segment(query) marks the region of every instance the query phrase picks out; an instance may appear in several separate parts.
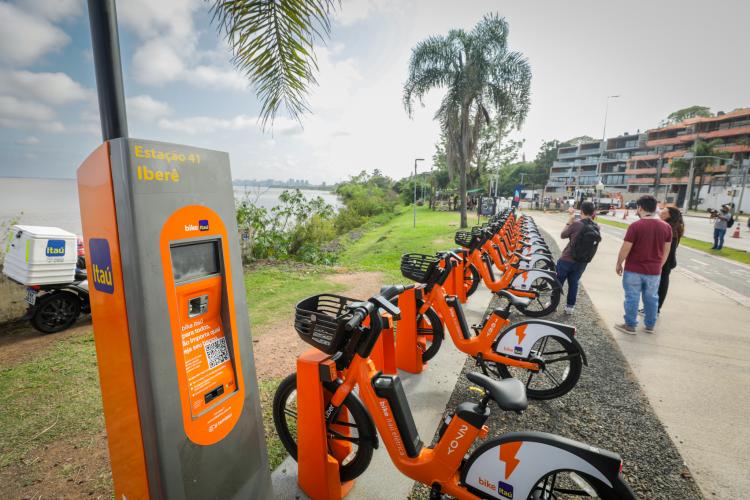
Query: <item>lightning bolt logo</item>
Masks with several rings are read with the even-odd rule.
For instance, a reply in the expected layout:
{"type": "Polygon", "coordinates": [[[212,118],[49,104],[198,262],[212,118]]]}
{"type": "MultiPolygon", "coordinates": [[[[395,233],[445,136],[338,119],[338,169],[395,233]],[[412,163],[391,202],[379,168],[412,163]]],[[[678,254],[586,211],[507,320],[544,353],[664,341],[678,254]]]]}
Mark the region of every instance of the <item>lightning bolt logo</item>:
{"type": "Polygon", "coordinates": [[[499,459],[506,464],[505,469],[505,478],[507,481],[520,462],[516,457],[517,454],[523,442],[509,442],[501,445],[499,451],[499,459]]]}
{"type": "Polygon", "coordinates": [[[526,335],[526,330],[528,326],[528,324],[522,324],[524,325],[519,325],[515,330],[515,335],[517,336],[519,345],[522,343],[526,335]]]}

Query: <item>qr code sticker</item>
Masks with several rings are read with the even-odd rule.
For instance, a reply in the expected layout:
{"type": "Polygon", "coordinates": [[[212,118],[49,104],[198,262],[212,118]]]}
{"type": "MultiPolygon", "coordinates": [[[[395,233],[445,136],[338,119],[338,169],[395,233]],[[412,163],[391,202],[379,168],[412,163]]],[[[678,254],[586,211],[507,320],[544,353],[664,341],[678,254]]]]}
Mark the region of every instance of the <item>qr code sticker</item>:
{"type": "Polygon", "coordinates": [[[221,337],[206,342],[203,344],[206,355],[208,361],[209,369],[211,369],[229,360],[229,354],[225,338],[221,337]]]}

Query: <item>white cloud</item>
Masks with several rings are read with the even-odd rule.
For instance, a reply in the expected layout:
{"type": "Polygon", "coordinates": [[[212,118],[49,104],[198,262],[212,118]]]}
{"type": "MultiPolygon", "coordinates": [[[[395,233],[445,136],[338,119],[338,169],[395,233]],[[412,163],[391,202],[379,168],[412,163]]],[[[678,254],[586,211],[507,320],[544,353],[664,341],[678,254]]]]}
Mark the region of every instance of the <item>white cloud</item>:
{"type": "Polygon", "coordinates": [[[60,20],[77,16],[81,14],[83,10],[83,0],[22,0],[20,6],[32,12],[37,15],[53,21],[60,20]]]}
{"type": "Polygon", "coordinates": [[[19,98],[43,102],[54,105],[60,105],[91,98],[93,93],[79,84],[64,73],[37,73],[26,71],[0,71],[0,94],[11,95],[19,98]]]}
{"type": "Polygon", "coordinates": [[[336,10],[333,16],[335,21],[344,26],[350,26],[366,19],[372,15],[379,12],[392,13],[399,9],[400,3],[396,0],[346,0],[336,10]]]}
{"type": "Polygon", "coordinates": [[[4,61],[17,64],[27,65],[32,63],[42,56],[50,52],[58,51],[70,42],[70,38],[60,29],[56,27],[46,20],[37,16],[25,12],[16,6],[8,3],[0,2],[0,51],[0,61],[4,61]]]}
{"type": "Polygon", "coordinates": [[[148,41],[136,49],[133,58],[133,66],[136,78],[141,83],[148,85],[161,85],[181,79],[186,73],[182,57],[179,55],[177,50],[169,44],[167,40],[159,38],[148,41]]]}
{"type": "Polygon", "coordinates": [[[146,121],[152,121],[166,116],[171,113],[171,109],[167,103],[155,99],[148,95],[139,95],[126,98],[127,112],[129,116],[133,116],[134,118],[146,121]]]}
{"type": "Polygon", "coordinates": [[[21,145],[37,145],[41,143],[40,139],[34,136],[28,136],[23,138],[22,138],[15,141],[16,144],[21,145]]]}
{"type": "Polygon", "coordinates": [[[233,69],[223,69],[213,66],[198,66],[191,71],[192,80],[198,85],[209,87],[214,87],[227,88],[237,90],[244,90],[248,88],[248,80],[239,73],[233,69]]]}
{"type": "MultiPolygon", "coordinates": [[[[245,115],[238,115],[230,118],[222,118],[206,116],[199,116],[174,119],[170,119],[166,118],[159,120],[159,127],[165,130],[187,133],[191,135],[202,134],[207,134],[219,131],[260,130],[259,119],[256,117],[245,115]]],[[[302,130],[300,126],[296,121],[286,118],[280,117],[275,121],[274,128],[274,132],[284,135],[289,135],[301,132],[302,130]]]]}
{"type": "Polygon", "coordinates": [[[64,126],[60,122],[55,120],[56,116],[54,109],[46,105],[31,101],[26,101],[10,96],[0,96],[0,126],[12,128],[37,128],[41,130],[53,132],[60,132],[64,130],[64,126]]]}
{"type": "Polygon", "coordinates": [[[158,37],[164,37],[177,42],[183,42],[191,38],[195,38],[195,29],[193,25],[192,16],[199,8],[204,7],[204,3],[199,0],[129,0],[122,2],[118,2],[118,20],[131,29],[142,39],[150,39],[158,37]]]}

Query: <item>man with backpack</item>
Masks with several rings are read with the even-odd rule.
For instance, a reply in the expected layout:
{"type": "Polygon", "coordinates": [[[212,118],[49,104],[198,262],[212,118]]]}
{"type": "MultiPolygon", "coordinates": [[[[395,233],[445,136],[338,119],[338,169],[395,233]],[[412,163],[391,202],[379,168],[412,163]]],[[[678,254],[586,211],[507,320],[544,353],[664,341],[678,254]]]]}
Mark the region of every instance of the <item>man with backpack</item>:
{"type": "Polygon", "coordinates": [[[720,212],[713,212],[710,218],[715,219],[714,224],[714,244],[710,249],[720,250],[723,248],[725,235],[728,228],[731,228],[734,224],[734,219],[730,211],[730,209],[727,205],[723,205],[720,212]]]}
{"type": "Polygon", "coordinates": [[[568,286],[565,314],[573,314],[576,302],[579,281],[588,264],[593,258],[598,248],[601,237],[598,225],[593,220],[595,216],[595,207],[592,202],[584,201],[581,205],[581,215],[579,219],[572,207],[569,209],[570,217],[561,234],[561,238],[570,240],[564,249],[557,263],[556,270],[560,283],[564,285],[567,280],[568,286]]]}

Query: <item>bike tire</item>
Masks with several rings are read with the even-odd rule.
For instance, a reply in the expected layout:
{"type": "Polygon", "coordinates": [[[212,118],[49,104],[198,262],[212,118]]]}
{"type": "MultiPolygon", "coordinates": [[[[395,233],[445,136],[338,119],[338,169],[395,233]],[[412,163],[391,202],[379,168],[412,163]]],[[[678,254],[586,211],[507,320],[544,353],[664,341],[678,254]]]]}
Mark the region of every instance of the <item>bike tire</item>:
{"type": "Polygon", "coordinates": [[[466,296],[469,297],[476,291],[481,280],[481,277],[478,270],[473,264],[469,264],[468,268],[464,266],[464,286],[470,280],[469,287],[466,292],[466,296]],[[470,277],[466,275],[470,273],[470,277]]]}
{"type": "MultiPolygon", "coordinates": [[[[373,450],[373,444],[375,437],[370,435],[370,417],[360,400],[350,392],[345,398],[342,406],[348,411],[353,423],[352,429],[356,429],[359,440],[354,457],[348,462],[339,466],[340,478],[342,482],[353,480],[366,470],[372,458],[373,450]]],[[[277,433],[283,445],[292,458],[297,461],[297,450],[296,433],[292,433],[285,416],[286,402],[296,390],[297,374],[293,373],[286,377],[279,385],[274,396],[272,412],[274,423],[277,433]]],[[[330,396],[337,388],[340,382],[323,382],[324,388],[330,396]]]]}
{"type": "MultiPolygon", "coordinates": [[[[532,379],[537,373],[545,374],[544,371],[538,372],[532,372],[525,370],[522,372],[530,375],[525,382],[521,377],[515,375],[509,370],[508,366],[494,361],[494,367],[498,375],[502,378],[518,378],[525,383],[527,396],[531,399],[540,400],[546,400],[558,398],[566,394],[576,386],[582,372],[583,360],[582,352],[578,349],[574,343],[559,337],[547,336],[557,342],[564,348],[566,356],[573,356],[570,361],[564,380],[554,388],[546,389],[536,389],[529,386],[532,379]]],[[[540,342],[545,338],[541,337],[540,342]]]]}
{"type": "MultiPolygon", "coordinates": [[[[585,474],[575,471],[574,473],[580,478],[584,480],[590,488],[594,490],[596,497],[605,500],[635,500],[636,496],[620,473],[614,482],[610,486],[597,479],[585,474]]],[[[569,497],[562,496],[553,492],[542,493],[540,485],[544,483],[546,478],[570,471],[555,471],[540,478],[535,484],[535,488],[528,497],[533,500],[549,500],[569,497]]]]}
{"type": "Polygon", "coordinates": [[[41,333],[48,334],[56,333],[66,329],[73,325],[80,314],[81,308],[81,303],[79,298],[73,293],[62,291],[58,291],[45,295],[40,298],[35,306],[34,313],[31,319],[32,326],[41,333]]]}
{"type": "Polygon", "coordinates": [[[523,306],[517,306],[517,309],[523,314],[530,317],[541,317],[549,315],[556,310],[559,304],[561,296],[561,289],[555,286],[555,284],[553,280],[547,277],[540,277],[535,279],[531,289],[536,290],[540,287],[535,284],[540,280],[545,283],[547,288],[544,290],[549,290],[550,303],[546,305],[542,304],[542,309],[536,310],[523,306]]]}
{"type": "MultiPolygon", "coordinates": [[[[418,314],[417,321],[418,335],[426,335],[420,332],[428,329],[424,327],[420,327],[421,322],[426,318],[429,322],[432,329],[432,339],[431,343],[422,354],[422,361],[425,363],[432,359],[436,355],[440,348],[444,336],[443,325],[437,313],[434,309],[430,308],[422,315],[418,314]]],[[[417,310],[421,309],[424,303],[421,299],[416,302],[417,310]]]]}

